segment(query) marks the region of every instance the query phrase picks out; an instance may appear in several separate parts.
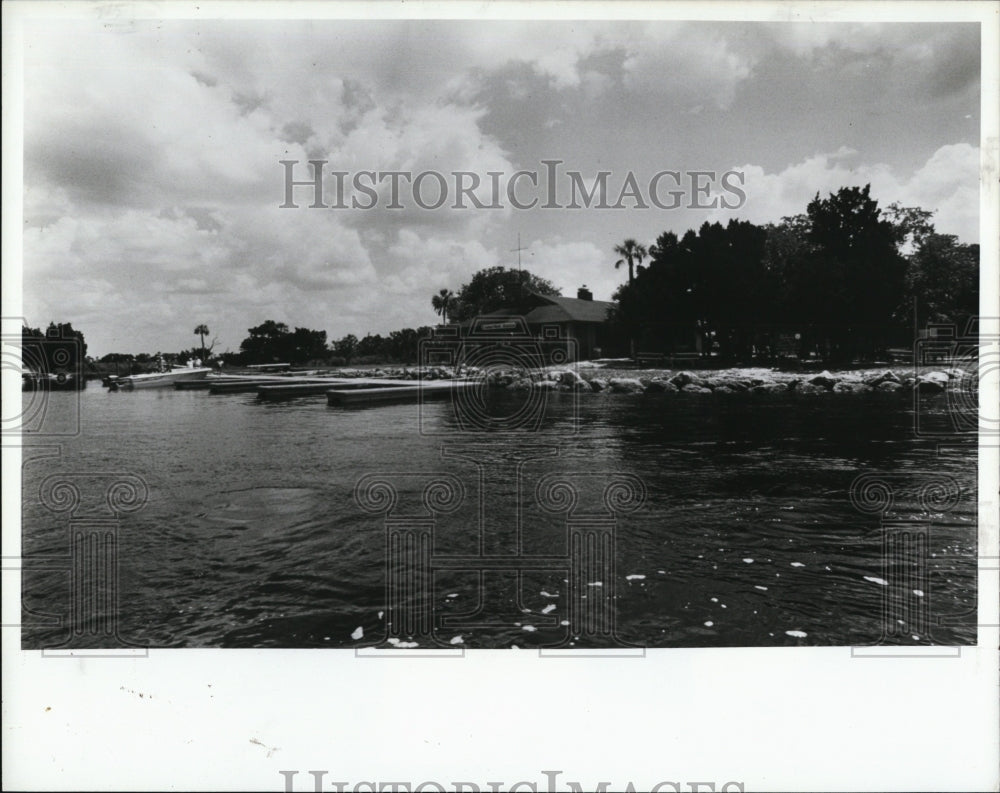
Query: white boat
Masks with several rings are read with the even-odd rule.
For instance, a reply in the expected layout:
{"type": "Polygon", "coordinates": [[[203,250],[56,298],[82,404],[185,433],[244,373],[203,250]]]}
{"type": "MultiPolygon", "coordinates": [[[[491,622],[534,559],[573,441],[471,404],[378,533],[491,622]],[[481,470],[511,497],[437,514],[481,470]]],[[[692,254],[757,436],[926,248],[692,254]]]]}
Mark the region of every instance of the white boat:
{"type": "Polygon", "coordinates": [[[178,367],[166,372],[158,372],[121,377],[114,381],[112,387],[127,390],[154,388],[173,387],[176,382],[184,382],[203,379],[213,370],[208,367],[178,367]]]}

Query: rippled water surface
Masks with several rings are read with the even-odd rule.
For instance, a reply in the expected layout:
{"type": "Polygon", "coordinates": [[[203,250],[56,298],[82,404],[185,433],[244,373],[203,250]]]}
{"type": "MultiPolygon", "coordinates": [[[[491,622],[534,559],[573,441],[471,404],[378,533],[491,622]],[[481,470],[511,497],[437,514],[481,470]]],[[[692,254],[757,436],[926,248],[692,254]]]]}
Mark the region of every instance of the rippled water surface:
{"type": "MultiPolygon", "coordinates": [[[[275,404],[259,403],[253,395],[214,396],[194,391],[108,392],[93,384],[80,394],[48,393],[47,419],[71,426],[79,411],[79,436],[33,439],[24,451],[23,496],[25,647],[122,643],[158,647],[338,647],[431,644],[485,647],[613,644],[688,646],[908,643],[974,644],[976,593],[976,462],[973,448],[914,438],[913,401],[897,395],[792,400],[651,394],[638,396],[553,394],[538,432],[461,434],[449,402],[343,410],[315,397],[275,404]],[[401,529],[427,533],[429,626],[386,627],[388,536],[401,529]],[[87,599],[82,610],[107,617],[103,634],[79,621],[80,582],[100,574],[74,567],[73,558],[117,559],[117,591],[104,607],[87,599]],[[72,557],[72,537],[89,526],[103,526],[118,544],[110,554],[72,557]],[[380,512],[363,510],[354,493],[360,479],[393,485],[397,499],[380,512]],[[574,573],[572,536],[589,526],[614,539],[592,563],[578,556],[574,573]],[[105,492],[118,480],[146,484],[145,504],[109,502],[105,492]],[[588,607],[606,609],[599,637],[585,627],[588,607]],[[877,484],[852,504],[850,485],[862,473],[877,484]],[[75,483],[79,503],[60,501],[59,481],[75,483]],[[439,480],[441,502],[424,500],[425,485],[439,480]],[[875,502],[886,487],[895,495],[883,514],[875,502]],[[468,559],[491,557],[481,573],[468,559]]],[[[518,395],[496,396],[501,414],[516,415],[518,395]]]]}

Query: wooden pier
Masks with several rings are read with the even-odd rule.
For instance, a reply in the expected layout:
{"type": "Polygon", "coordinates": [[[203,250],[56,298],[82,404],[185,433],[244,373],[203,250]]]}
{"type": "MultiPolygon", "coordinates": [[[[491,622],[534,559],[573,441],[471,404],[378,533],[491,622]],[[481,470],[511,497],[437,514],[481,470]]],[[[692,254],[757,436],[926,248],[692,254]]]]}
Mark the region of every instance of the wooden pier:
{"type": "Polygon", "coordinates": [[[257,387],[258,399],[274,401],[299,397],[325,394],[331,390],[345,391],[364,390],[392,390],[404,388],[439,388],[450,385],[453,381],[421,381],[380,378],[354,378],[334,379],[329,379],[287,384],[265,384],[257,387]]]}
{"type": "Polygon", "coordinates": [[[261,386],[274,385],[286,385],[308,383],[322,383],[329,387],[340,382],[339,378],[298,377],[277,375],[272,376],[252,375],[235,375],[216,378],[209,381],[209,389],[211,394],[253,393],[257,391],[261,386]]]}
{"type": "Polygon", "coordinates": [[[361,406],[382,404],[392,402],[415,402],[422,399],[447,397],[457,391],[475,387],[478,383],[467,381],[435,381],[423,382],[403,381],[402,385],[354,388],[346,389],[338,387],[326,391],[328,406],[361,406]]]}

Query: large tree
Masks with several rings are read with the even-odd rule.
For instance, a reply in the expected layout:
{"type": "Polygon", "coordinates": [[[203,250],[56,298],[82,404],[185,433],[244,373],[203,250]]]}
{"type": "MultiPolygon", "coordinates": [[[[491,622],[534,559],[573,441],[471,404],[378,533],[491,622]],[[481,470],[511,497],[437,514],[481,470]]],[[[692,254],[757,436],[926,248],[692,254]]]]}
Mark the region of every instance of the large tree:
{"type": "Polygon", "coordinates": [[[561,294],[559,289],[549,281],[534,275],[524,270],[497,266],[478,271],[468,283],[463,285],[450,308],[451,321],[461,321],[502,308],[511,308],[519,306],[527,295],[532,292],[548,296],[557,296],[561,294]]]}
{"type": "Polygon", "coordinates": [[[345,365],[350,365],[350,363],[358,351],[359,342],[355,335],[349,334],[332,344],[335,354],[344,359],[345,365]]]}
{"type": "Polygon", "coordinates": [[[979,312],[979,267],[980,253],[978,245],[963,245],[952,235],[932,234],[923,239],[917,251],[910,257],[906,280],[907,308],[916,305],[918,323],[925,324],[929,322],[952,322],[964,327],[969,318],[979,312]]]}
{"type": "Polygon", "coordinates": [[[870,196],[870,184],[862,188],[845,187],[823,199],[817,195],[807,208],[809,223],[808,239],[813,247],[811,265],[820,277],[813,290],[823,296],[817,303],[823,320],[827,326],[828,357],[844,360],[860,355],[868,355],[885,346],[901,306],[907,262],[899,251],[900,231],[891,221],[883,217],[876,200],[870,196]]]}
{"type": "Polygon", "coordinates": [[[244,364],[258,364],[279,362],[300,363],[326,358],[330,352],[326,343],[326,332],[297,327],[292,333],[286,324],[268,320],[259,326],[249,329],[250,336],[243,340],[240,348],[244,364]]]}
{"type": "Polygon", "coordinates": [[[24,369],[36,372],[46,372],[56,374],[78,372],[82,366],[86,357],[87,345],[83,333],[73,328],[71,323],[50,323],[44,332],[38,328],[22,327],[22,364],[24,369]]]}

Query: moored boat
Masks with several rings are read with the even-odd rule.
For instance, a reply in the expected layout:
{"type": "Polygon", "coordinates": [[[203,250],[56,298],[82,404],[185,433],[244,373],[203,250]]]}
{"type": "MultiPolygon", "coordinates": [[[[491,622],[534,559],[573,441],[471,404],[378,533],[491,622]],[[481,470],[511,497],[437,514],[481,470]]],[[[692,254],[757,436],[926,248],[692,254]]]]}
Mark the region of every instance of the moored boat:
{"type": "Polygon", "coordinates": [[[138,389],[174,387],[175,383],[191,381],[204,379],[213,369],[207,367],[180,367],[164,372],[158,372],[121,377],[111,382],[110,387],[114,389],[133,390],[138,389]]]}

